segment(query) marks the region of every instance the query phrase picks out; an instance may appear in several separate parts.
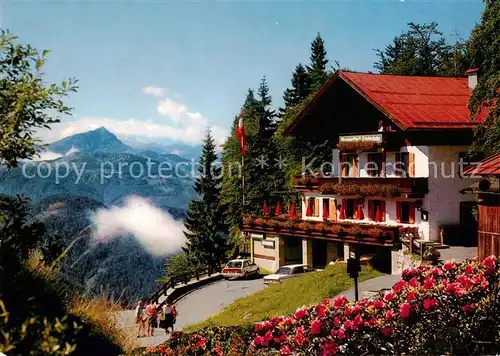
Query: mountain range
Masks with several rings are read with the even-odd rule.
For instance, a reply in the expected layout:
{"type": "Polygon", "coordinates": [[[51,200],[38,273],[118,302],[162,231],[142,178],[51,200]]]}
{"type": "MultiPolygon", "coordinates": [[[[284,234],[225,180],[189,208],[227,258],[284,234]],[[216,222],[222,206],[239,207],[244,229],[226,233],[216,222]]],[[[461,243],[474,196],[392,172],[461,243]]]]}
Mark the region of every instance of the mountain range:
{"type": "MultiPolygon", "coordinates": [[[[189,202],[196,197],[193,187],[193,160],[164,150],[138,149],[125,144],[112,133],[102,127],[88,132],[74,135],[52,143],[45,148],[57,158],[45,161],[23,161],[18,168],[1,171],[0,176],[0,194],[25,196],[31,199],[33,206],[33,217],[44,222],[49,232],[61,239],[62,245],[68,245],[92,224],[91,216],[98,210],[121,206],[128,197],[133,195],[146,198],[156,206],[170,213],[175,219],[183,219],[189,202]]],[[[104,290],[109,294],[120,295],[128,302],[134,302],[137,297],[149,295],[155,287],[155,281],[163,277],[165,258],[151,256],[133,236],[125,234],[106,243],[96,243],[88,232],[72,248],[72,253],[65,257],[61,270],[87,293],[92,295],[99,294],[104,290]]]]}

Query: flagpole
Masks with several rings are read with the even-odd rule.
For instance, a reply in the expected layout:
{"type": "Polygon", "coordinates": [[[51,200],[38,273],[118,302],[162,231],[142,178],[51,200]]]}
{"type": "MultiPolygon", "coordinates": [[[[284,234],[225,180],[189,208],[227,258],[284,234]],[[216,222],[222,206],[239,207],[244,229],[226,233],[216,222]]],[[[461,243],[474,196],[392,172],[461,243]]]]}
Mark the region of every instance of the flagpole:
{"type": "MultiPolygon", "coordinates": [[[[245,176],[244,161],[244,157],[243,153],[241,158],[242,172],[242,214],[244,218],[245,210],[245,176]]],[[[246,254],[246,233],[244,230],[243,235],[244,242],[243,247],[244,250],[243,253],[246,254]]]]}

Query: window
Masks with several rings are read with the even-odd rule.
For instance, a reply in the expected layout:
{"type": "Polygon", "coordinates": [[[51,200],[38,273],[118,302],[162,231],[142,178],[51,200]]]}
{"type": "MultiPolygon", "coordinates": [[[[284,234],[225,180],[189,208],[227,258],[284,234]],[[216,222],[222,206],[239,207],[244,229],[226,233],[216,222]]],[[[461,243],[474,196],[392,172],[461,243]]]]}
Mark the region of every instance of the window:
{"type": "Polygon", "coordinates": [[[372,154],[368,154],[368,161],[366,167],[367,174],[372,177],[378,177],[382,175],[382,154],[380,153],[370,153],[372,154]]]}
{"type": "Polygon", "coordinates": [[[242,262],[240,261],[230,261],[226,266],[226,268],[241,268],[242,264],[242,262]]]}
{"type": "Polygon", "coordinates": [[[330,206],[329,203],[330,199],[326,198],[324,199],[323,200],[323,209],[327,211],[322,212],[324,217],[326,213],[326,216],[330,216],[330,209],[329,211],[330,206]]]}
{"type": "Polygon", "coordinates": [[[299,274],[304,273],[304,269],[301,265],[300,267],[295,267],[293,270],[292,274],[299,274]]]}
{"type": "MultiPolygon", "coordinates": [[[[343,199],[342,201],[341,210],[342,208],[344,214],[343,218],[342,216],[339,218],[348,219],[354,219],[356,215],[357,209],[357,200],[355,199],[343,199]]],[[[342,214],[342,210],[341,211],[341,216],[342,214]]]]}
{"type": "Polygon", "coordinates": [[[244,261],[243,264],[243,268],[247,268],[249,265],[247,261],[244,261]]]}
{"type": "Polygon", "coordinates": [[[408,169],[409,167],[409,153],[407,152],[399,152],[401,153],[396,153],[395,168],[395,173],[397,176],[406,177],[409,175],[408,169]]]}
{"type": "Polygon", "coordinates": [[[309,197],[307,201],[308,206],[307,204],[306,216],[319,216],[319,203],[320,199],[319,198],[317,199],[313,197],[309,197]]]}
{"type": "Polygon", "coordinates": [[[282,267],[278,269],[275,273],[275,274],[280,275],[287,275],[291,274],[291,268],[287,267],[282,267]]]}
{"type": "Polygon", "coordinates": [[[368,216],[372,221],[381,222],[385,221],[385,202],[380,200],[368,200],[368,216]]]}
{"type": "Polygon", "coordinates": [[[396,211],[397,215],[396,220],[401,223],[404,223],[411,224],[415,223],[415,207],[414,203],[410,202],[396,202],[396,211]]]}
{"type": "Polygon", "coordinates": [[[342,163],[342,176],[347,177],[357,177],[358,175],[358,158],[357,154],[346,154],[342,156],[344,160],[342,163]]]}

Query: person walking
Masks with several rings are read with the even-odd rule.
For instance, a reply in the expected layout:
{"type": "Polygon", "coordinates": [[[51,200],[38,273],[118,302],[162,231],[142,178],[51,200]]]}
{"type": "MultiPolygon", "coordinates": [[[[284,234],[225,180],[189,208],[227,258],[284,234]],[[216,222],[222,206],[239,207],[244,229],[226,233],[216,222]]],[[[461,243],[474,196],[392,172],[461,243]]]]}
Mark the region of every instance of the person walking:
{"type": "Polygon", "coordinates": [[[171,328],[173,334],[175,321],[177,314],[177,312],[175,307],[171,302],[167,302],[162,308],[162,314],[160,320],[160,327],[164,329],[165,330],[165,334],[169,334],[169,329],[171,328]]]}
{"type": "Polygon", "coordinates": [[[156,326],[158,314],[157,313],[157,306],[151,299],[145,309],[145,313],[147,317],[148,336],[154,336],[154,330],[156,326]]]}
{"type": "Polygon", "coordinates": [[[135,310],[135,322],[138,326],[138,334],[137,336],[138,338],[146,336],[145,333],[145,323],[146,317],[144,311],[144,304],[143,300],[139,300],[135,310]]]}

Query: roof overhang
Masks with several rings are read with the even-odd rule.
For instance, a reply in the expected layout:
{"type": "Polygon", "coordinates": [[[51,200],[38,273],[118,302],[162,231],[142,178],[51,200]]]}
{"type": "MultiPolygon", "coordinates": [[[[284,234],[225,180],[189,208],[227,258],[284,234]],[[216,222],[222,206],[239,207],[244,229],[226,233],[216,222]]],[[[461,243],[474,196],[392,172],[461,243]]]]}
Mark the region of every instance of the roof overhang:
{"type": "Polygon", "coordinates": [[[480,182],[476,182],[468,187],[460,191],[461,194],[483,194],[500,195],[500,179],[497,177],[493,177],[494,180],[490,185],[488,189],[483,189],[479,188],[479,186],[480,182]]]}

